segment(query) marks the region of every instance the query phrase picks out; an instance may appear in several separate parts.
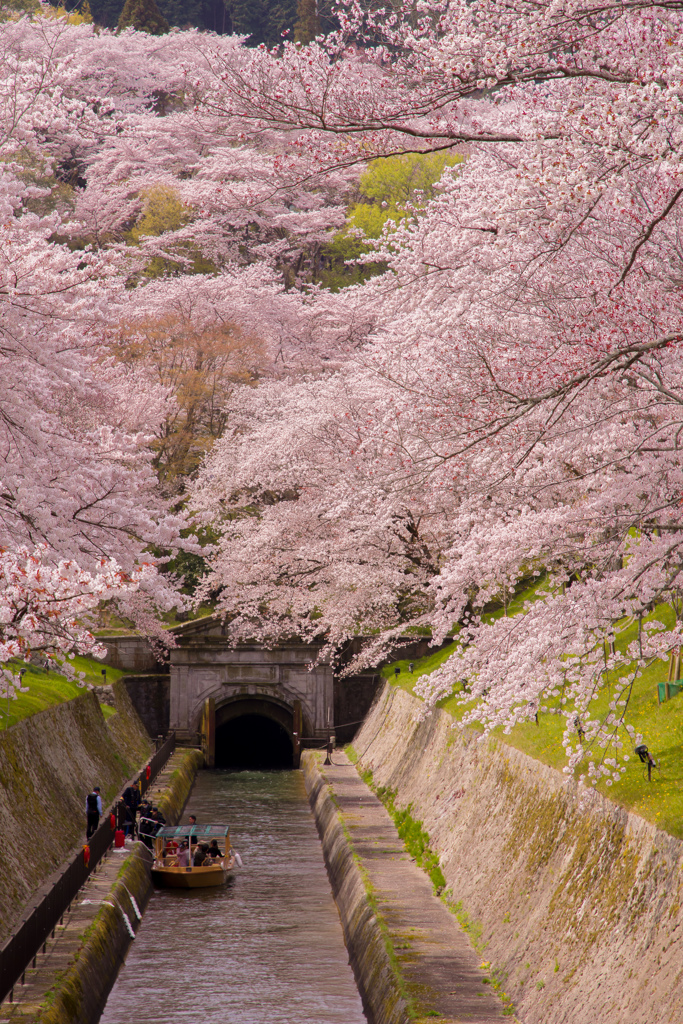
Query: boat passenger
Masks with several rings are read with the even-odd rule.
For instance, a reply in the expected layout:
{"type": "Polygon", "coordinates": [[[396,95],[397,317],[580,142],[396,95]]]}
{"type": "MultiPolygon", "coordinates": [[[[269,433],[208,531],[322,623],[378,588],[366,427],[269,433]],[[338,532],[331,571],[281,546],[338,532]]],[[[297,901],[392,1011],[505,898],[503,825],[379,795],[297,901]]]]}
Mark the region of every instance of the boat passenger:
{"type": "Polygon", "coordinates": [[[207,852],[208,848],[206,843],[199,843],[195,851],[193,862],[194,866],[202,866],[207,858],[207,852]]]}
{"type": "Polygon", "coordinates": [[[190,856],[187,842],[183,840],[180,845],[177,857],[177,867],[188,867],[190,863],[190,856]]]}
{"type": "Polygon", "coordinates": [[[219,858],[223,856],[218,846],[216,838],[211,841],[211,842],[207,852],[207,856],[214,858],[219,858]]]}

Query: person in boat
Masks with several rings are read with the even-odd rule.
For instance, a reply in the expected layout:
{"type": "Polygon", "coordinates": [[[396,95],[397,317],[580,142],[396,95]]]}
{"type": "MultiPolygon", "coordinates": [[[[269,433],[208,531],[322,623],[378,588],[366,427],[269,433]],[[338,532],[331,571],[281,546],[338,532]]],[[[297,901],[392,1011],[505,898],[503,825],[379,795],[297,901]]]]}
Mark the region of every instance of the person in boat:
{"type": "Polygon", "coordinates": [[[208,848],[206,843],[199,843],[195,851],[193,861],[193,866],[202,866],[207,858],[207,854],[208,848]]]}
{"type": "MultiPolygon", "coordinates": [[[[197,819],[194,814],[190,814],[188,820],[189,825],[191,828],[197,825],[197,819]]],[[[190,849],[193,845],[197,844],[198,840],[196,836],[190,836],[190,849]]]]}
{"type": "Polygon", "coordinates": [[[223,856],[218,846],[217,840],[213,839],[210,844],[207,852],[207,856],[211,858],[219,858],[223,856]]]}
{"type": "Polygon", "coordinates": [[[188,844],[185,840],[181,841],[177,856],[177,867],[188,867],[190,863],[190,854],[188,844]]]}

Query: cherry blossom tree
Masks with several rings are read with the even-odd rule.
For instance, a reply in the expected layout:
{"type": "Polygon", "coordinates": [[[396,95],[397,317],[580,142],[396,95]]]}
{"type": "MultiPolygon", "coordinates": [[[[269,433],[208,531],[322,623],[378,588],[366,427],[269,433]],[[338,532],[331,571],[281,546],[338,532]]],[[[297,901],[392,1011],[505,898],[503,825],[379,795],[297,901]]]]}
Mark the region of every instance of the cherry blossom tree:
{"type": "Polygon", "coordinates": [[[39,652],[47,652],[50,657],[62,657],[71,653],[103,655],[104,650],[86,626],[89,613],[114,593],[135,591],[144,579],[156,573],[152,564],[138,566],[132,574],[126,574],[111,560],[103,560],[94,573],[85,572],[74,562],[65,560],[53,565],[43,559],[47,549],[44,545],[31,550],[20,548],[16,555],[5,552],[0,553],[0,569],[2,581],[0,616],[0,661],[4,662],[39,652]]]}
{"type": "Polygon", "coordinates": [[[513,3],[455,0],[368,12],[352,0],[338,10],[339,31],[305,45],[287,42],[271,52],[205,33],[95,33],[88,26],[24,19],[3,26],[0,97],[3,112],[4,292],[7,302],[6,486],[0,507],[7,550],[46,541],[52,552],[93,572],[97,557],[114,557],[128,574],[150,544],[172,546],[184,519],[168,514],[149,463],[149,444],[172,399],[149,375],[108,357],[113,325],[151,323],[189,296],[209,315],[260,338],[272,368],[258,387],[234,388],[221,409],[226,435],[216,442],[194,487],[194,511],[222,534],[206,589],[218,596],[235,638],[326,635],[332,648],[363,631],[373,637],[361,658],[376,661],[407,628],[431,628],[436,642],[459,628],[455,655],[422,688],[428,705],[465,680],[472,714],[488,726],[513,724],[555,701],[566,718],[570,770],[584,760],[585,743],[602,750],[589,772],[614,774],[635,674],[681,642],[681,626],[656,622],[659,605],[680,606],[681,123],[680,10],[670,3],[513,3]],[[361,165],[384,154],[454,150],[467,159],[445,170],[436,196],[386,228],[367,258],[386,266],[386,273],[335,295],[306,285],[316,248],[341,224],[361,165]],[[526,613],[490,622],[484,611],[535,578],[543,581],[526,613]],[[174,199],[177,219],[147,233],[149,196],[157,189],[174,199]],[[590,706],[608,677],[613,688],[610,713],[598,719],[590,706]],[[614,632],[627,621],[638,624],[637,640],[621,651],[614,632]]]}
{"type": "Polygon", "coordinates": [[[490,727],[529,718],[552,696],[566,717],[570,769],[584,758],[584,742],[603,750],[588,771],[594,778],[618,771],[606,747],[621,744],[633,679],[645,665],[680,643],[681,626],[666,629],[651,613],[663,602],[680,608],[680,195],[680,12],[660,6],[450,4],[428,8],[411,33],[397,18],[366,17],[374,46],[349,51],[365,16],[353,7],[334,40],[285,48],[279,57],[257,52],[247,70],[213,59],[217,82],[213,115],[240,116],[253,129],[299,130],[290,174],[412,148],[467,146],[467,164],[444,175],[441,195],[420,215],[388,232],[372,255],[388,264],[388,274],[336,299],[339,318],[346,303],[366,311],[365,347],[330,380],[258,392],[254,419],[218,445],[197,490],[197,504],[219,518],[231,509],[212,582],[227,586],[223,603],[236,633],[320,630],[335,642],[364,630],[381,633],[365,656],[377,657],[400,628],[431,625],[438,641],[460,622],[457,652],[422,688],[432,702],[465,679],[475,717],[490,727]],[[481,612],[535,574],[545,580],[545,593],[521,615],[488,623],[481,612]],[[594,720],[589,705],[609,674],[617,680],[608,716],[594,720]],[[620,654],[613,646],[617,623],[638,622],[638,639],[620,654]]]}
{"type": "MultiPolygon", "coordinates": [[[[58,596],[48,612],[37,611],[30,572],[24,613],[11,608],[7,622],[19,623],[10,643],[35,647],[37,634],[54,618],[54,642],[69,637],[72,645],[83,646],[84,639],[69,632],[79,598],[98,591],[140,605],[145,593],[166,608],[175,597],[163,577],[140,568],[151,544],[176,545],[183,517],[170,513],[160,495],[147,444],[170,399],[149,375],[118,363],[108,355],[105,339],[110,303],[125,290],[118,253],[87,248],[77,252],[65,241],[69,211],[58,175],[73,147],[85,143],[105,116],[81,79],[83,64],[78,45],[93,39],[91,28],[51,20],[23,21],[2,25],[1,87],[3,164],[0,174],[0,360],[3,368],[0,389],[0,544],[8,566],[30,565],[27,552],[39,548],[42,578],[57,574],[50,584],[56,586],[69,566],[71,592],[58,596]],[[124,582],[125,576],[138,582],[133,587],[124,582]],[[55,614],[63,602],[65,618],[55,614]],[[103,573],[103,561],[114,568],[103,573]]],[[[114,61],[99,82],[116,80],[121,70],[114,61]]],[[[136,109],[138,100],[127,95],[126,104],[136,109]]]]}

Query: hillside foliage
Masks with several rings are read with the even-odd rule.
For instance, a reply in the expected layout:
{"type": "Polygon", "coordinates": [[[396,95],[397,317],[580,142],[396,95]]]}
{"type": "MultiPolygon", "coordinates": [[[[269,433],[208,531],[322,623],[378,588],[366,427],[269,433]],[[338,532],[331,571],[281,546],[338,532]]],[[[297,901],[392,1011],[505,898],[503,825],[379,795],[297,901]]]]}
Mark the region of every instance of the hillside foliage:
{"type": "MultiPolygon", "coordinates": [[[[676,5],[615,3],[458,0],[383,8],[350,0],[332,11],[323,33],[280,34],[307,10],[232,6],[230,28],[248,37],[193,30],[112,32],[38,8],[7,6],[0,28],[0,284],[2,331],[0,540],[9,573],[25,571],[27,557],[68,570],[90,598],[104,564],[130,614],[153,630],[156,612],[178,600],[179,581],[157,569],[182,550],[206,557],[207,571],[195,597],[216,599],[235,639],[326,636],[332,657],[351,636],[368,638],[353,668],[378,661],[405,631],[430,631],[436,642],[456,631],[455,652],[431,678],[428,700],[435,702],[466,681],[473,703],[471,717],[491,728],[528,721],[550,697],[562,700],[569,771],[584,761],[583,738],[607,751],[592,776],[616,773],[635,679],[683,642],[681,422],[681,13],[676,5]],[[504,614],[519,588],[541,581],[522,615],[504,614]],[[591,711],[608,678],[612,687],[606,714],[591,711]],[[635,628],[625,650],[614,641],[618,623],[635,628]],[[203,529],[216,541],[203,552],[197,538],[203,529]]],[[[47,625],[24,615],[27,629],[3,626],[2,641],[28,645],[47,625]]],[[[46,615],[37,581],[29,572],[31,615],[46,615]]]]}

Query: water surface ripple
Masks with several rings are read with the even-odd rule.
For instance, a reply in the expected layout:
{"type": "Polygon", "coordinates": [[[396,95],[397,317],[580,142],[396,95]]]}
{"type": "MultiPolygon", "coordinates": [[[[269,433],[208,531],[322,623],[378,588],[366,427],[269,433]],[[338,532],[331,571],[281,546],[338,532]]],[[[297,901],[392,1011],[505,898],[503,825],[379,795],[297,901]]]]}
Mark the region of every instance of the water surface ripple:
{"type": "Polygon", "coordinates": [[[196,813],[200,822],[229,821],[233,845],[243,857],[244,866],[226,887],[196,891],[160,890],[152,897],[139,931],[101,1017],[103,1024],[338,1024],[366,1024],[343,941],[339,918],[330,890],[319,841],[300,772],[217,771],[200,772],[185,813],[196,813]]]}

